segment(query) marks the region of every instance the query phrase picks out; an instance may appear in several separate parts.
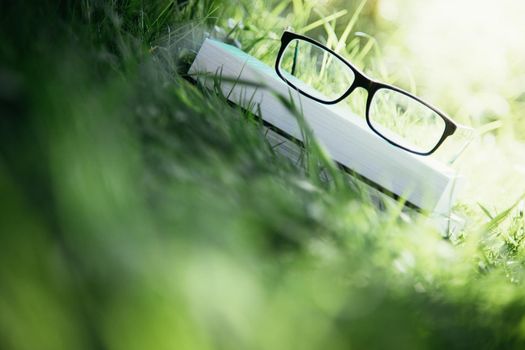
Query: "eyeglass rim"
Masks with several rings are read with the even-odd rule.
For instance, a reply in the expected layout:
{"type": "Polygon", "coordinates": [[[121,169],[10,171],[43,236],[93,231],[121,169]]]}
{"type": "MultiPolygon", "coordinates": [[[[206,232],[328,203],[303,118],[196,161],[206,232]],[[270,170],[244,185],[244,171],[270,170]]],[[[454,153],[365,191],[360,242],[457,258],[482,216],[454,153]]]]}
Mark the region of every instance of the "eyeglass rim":
{"type": "Polygon", "coordinates": [[[364,88],[368,93],[366,105],[365,118],[368,125],[377,135],[392,145],[411,153],[424,156],[430,155],[436,151],[449,136],[453,135],[459,125],[443,112],[429,103],[406,91],[393,85],[373,80],[367,76],[347,60],[337,53],[314,39],[286,30],[281,35],[281,45],[276,60],[275,69],[278,76],[289,85],[303,95],[320,103],[330,105],[340,102],[351,94],[358,87],[364,88]],[[376,129],[370,119],[370,109],[374,95],[379,89],[389,89],[413,99],[431,110],[441,117],[445,123],[445,127],[443,133],[434,147],[428,151],[420,151],[411,149],[395,142],[391,140],[376,129]],[[329,52],[351,69],[354,74],[355,78],[350,87],[338,98],[334,100],[328,101],[323,100],[309,94],[296,86],[283,76],[280,70],[280,64],[284,53],[291,41],[296,39],[305,41],[329,52]]]}

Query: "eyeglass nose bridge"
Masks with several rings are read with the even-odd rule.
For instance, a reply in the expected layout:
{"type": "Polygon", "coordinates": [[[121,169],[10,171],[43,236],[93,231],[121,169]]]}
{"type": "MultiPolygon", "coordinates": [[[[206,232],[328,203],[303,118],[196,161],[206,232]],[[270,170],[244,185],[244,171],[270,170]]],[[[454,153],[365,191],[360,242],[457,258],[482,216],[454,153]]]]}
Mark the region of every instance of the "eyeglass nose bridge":
{"type": "Polygon", "coordinates": [[[380,84],[371,79],[362,73],[358,70],[352,67],[350,67],[354,73],[355,78],[352,84],[348,89],[343,95],[340,100],[347,98],[350,95],[358,88],[364,89],[367,93],[367,104],[376,91],[380,88],[380,84]]]}

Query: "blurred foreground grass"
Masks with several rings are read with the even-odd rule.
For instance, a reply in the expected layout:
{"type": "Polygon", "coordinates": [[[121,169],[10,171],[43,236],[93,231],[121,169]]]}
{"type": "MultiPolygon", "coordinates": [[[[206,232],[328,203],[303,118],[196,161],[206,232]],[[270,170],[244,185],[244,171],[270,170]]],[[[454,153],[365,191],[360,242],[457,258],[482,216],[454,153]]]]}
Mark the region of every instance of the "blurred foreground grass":
{"type": "MultiPolygon", "coordinates": [[[[212,92],[203,92],[180,77],[206,32],[227,33],[258,57],[269,60],[277,46],[276,29],[292,24],[297,31],[334,29],[334,40],[345,33],[345,27],[316,21],[320,16],[338,12],[303,2],[251,1],[128,1],[108,2],[86,1],[41,2],[37,7],[22,2],[0,5],[0,112],[0,349],[209,349],[213,348],[318,349],[523,348],[525,342],[524,227],[523,209],[505,204],[496,212],[487,208],[487,216],[467,195],[461,204],[471,223],[454,241],[444,239],[424,221],[404,215],[394,206],[379,212],[364,195],[343,181],[321,182],[318,163],[331,167],[315,147],[307,150],[309,162],[298,168],[272,151],[258,122],[212,92]],[[242,30],[236,25],[244,13],[242,30]]],[[[363,35],[348,54],[360,64],[367,62],[371,46],[363,35]]],[[[342,12],[336,18],[349,20],[354,11],[342,12]]],[[[498,140],[498,153],[505,149],[505,142],[498,140]]]]}

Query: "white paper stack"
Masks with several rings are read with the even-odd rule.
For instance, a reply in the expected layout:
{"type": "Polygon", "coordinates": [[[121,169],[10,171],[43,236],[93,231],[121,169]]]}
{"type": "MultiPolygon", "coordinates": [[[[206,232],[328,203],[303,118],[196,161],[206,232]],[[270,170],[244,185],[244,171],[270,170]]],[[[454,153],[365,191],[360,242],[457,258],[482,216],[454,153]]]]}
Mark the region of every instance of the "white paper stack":
{"type": "Polygon", "coordinates": [[[251,56],[232,46],[214,40],[206,39],[189,71],[189,73],[211,88],[217,80],[210,77],[215,75],[224,78],[219,86],[229,100],[256,113],[266,122],[284,133],[298,140],[302,140],[302,134],[295,115],[278,99],[277,95],[288,96],[300,108],[305,120],[315,136],[335,161],[366,179],[375,186],[404,199],[409,203],[427,212],[448,215],[454,199],[454,193],[457,188],[457,174],[453,169],[429,157],[415,155],[393,146],[379,137],[367,126],[366,121],[342,105],[324,105],[299,94],[279,78],[273,69],[251,56]],[[248,81],[263,84],[264,88],[242,83],[232,83],[232,79],[244,82],[248,81]]]}

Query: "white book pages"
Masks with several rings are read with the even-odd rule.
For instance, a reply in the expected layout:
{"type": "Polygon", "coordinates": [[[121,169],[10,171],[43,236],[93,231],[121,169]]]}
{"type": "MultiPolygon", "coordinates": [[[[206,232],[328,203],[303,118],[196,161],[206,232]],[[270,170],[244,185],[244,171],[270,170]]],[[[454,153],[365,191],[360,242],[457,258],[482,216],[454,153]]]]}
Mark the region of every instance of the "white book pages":
{"type": "Polygon", "coordinates": [[[302,140],[301,130],[294,114],[282,104],[277,95],[285,96],[292,99],[295,105],[301,110],[305,120],[319,142],[335,161],[366,179],[370,182],[421,209],[436,214],[448,215],[458,186],[456,172],[451,168],[429,157],[415,155],[393,146],[378,136],[369,128],[364,119],[356,115],[344,105],[324,105],[298,93],[278,77],[274,69],[234,47],[208,38],[202,46],[188,73],[208,87],[212,87],[215,82],[220,80],[220,89],[229,100],[259,115],[263,120],[291,137],[302,140]],[[242,83],[247,81],[264,85],[263,87],[242,83]],[[241,81],[234,83],[231,79],[241,81]]]}

